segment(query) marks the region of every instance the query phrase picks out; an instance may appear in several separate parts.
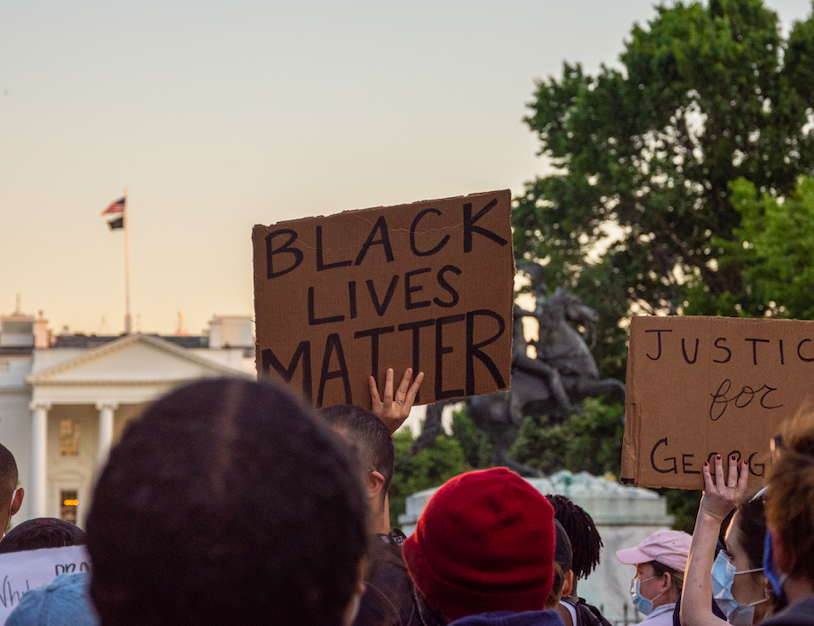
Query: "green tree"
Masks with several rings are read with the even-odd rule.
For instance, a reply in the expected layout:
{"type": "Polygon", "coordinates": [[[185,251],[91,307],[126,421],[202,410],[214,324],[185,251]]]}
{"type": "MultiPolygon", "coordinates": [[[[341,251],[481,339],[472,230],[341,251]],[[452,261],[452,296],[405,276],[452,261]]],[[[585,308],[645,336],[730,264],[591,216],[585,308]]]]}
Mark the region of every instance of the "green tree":
{"type": "MultiPolygon", "coordinates": [[[[720,240],[715,243],[726,252],[719,263],[737,266],[743,274],[744,289],[737,302],[737,307],[741,315],[814,319],[814,178],[801,177],[792,193],[783,200],[766,193],[760,193],[754,184],[744,179],[739,179],[731,185],[733,206],[741,215],[741,226],[735,230],[735,241],[720,240]]],[[[713,299],[706,286],[695,280],[690,295],[691,306],[696,309],[695,298],[711,304],[717,310],[726,309],[736,295],[726,292],[713,299]]]]}
{"type": "Polygon", "coordinates": [[[517,256],[547,261],[549,285],[566,285],[601,314],[596,356],[602,374],[623,377],[626,335],[619,323],[635,308],[646,311],[740,314],[736,304],[747,299],[741,258],[728,253],[726,243],[736,241],[743,214],[732,205],[730,182],[742,177],[767,197],[783,197],[793,190],[797,176],[814,168],[814,142],[807,126],[814,101],[814,19],[795,23],[786,41],[782,38],[777,16],[759,0],[710,0],[707,6],[696,3],[656,7],[656,15],[646,27],[634,26],[616,68],[602,66],[596,75],[587,75],[579,64],[565,63],[562,78],[539,81],[527,122],[541,141],[541,150],[560,171],[528,183],[513,210],[517,256]]]}
{"type": "Polygon", "coordinates": [[[464,406],[453,413],[452,426],[453,438],[459,443],[469,469],[481,469],[489,467],[493,450],[493,446],[485,432],[477,427],[468,416],[466,406],[464,406]]]}
{"type": "Polygon", "coordinates": [[[551,424],[546,417],[526,417],[511,451],[512,458],[540,470],[545,474],[551,474],[563,468],[574,472],[586,471],[595,475],[611,474],[618,477],[620,470],[623,429],[622,422],[625,407],[616,403],[606,404],[600,399],[586,399],[583,405],[584,412],[560,424],[551,424]]]}
{"type": "Polygon", "coordinates": [[[439,435],[432,446],[413,456],[407,456],[413,441],[413,436],[408,428],[393,434],[393,440],[395,451],[395,462],[394,473],[389,490],[391,527],[398,527],[398,516],[405,512],[406,498],[416,492],[441,485],[452,477],[471,469],[466,463],[462,449],[458,441],[445,435],[439,435]]]}

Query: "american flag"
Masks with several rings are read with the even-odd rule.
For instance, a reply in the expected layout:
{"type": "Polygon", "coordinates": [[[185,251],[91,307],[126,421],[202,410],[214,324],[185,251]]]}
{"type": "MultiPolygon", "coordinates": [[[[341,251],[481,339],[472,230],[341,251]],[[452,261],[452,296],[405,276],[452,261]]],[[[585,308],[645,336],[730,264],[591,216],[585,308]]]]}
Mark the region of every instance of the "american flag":
{"type": "Polygon", "coordinates": [[[122,214],[124,211],[125,202],[125,198],[123,196],[122,198],[110,204],[101,214],[102,216],[114,214],[122,214]]]}

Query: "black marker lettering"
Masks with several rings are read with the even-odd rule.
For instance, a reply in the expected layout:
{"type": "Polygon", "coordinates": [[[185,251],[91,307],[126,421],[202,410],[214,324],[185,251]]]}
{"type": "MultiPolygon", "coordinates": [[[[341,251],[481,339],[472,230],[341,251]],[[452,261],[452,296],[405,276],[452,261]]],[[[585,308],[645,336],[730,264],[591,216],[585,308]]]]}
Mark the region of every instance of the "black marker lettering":
{"type": "MultiPolygon", "coordinates": [[[[398,326],[398,331],[412,330],[412,368],[414,373],[420,372],[420,329],[433,326],[435,323],[435,319],[429,319],[416,322],[405,323],[398,326]]],[[[416,395],[415,404],[419,403],[419,394],[416,395]]]]}
{"type": "Polygon", "coordinates": [[[472,248],[473,233],[479,234],[497,243],[501,246],[507,245],[508,241],[491,231],[482,227],[475,226],[476,222],[493,208],[497,205],[497,199],[492,199],[486,206],[472,217],[472,203],[465,203],[463,206],[464,228],[463,238],[464,244],[463,249],[465,253],[471,252],[472,248]]]}
{"type": "Polygon", "coordinates": [[[315,287],[309,287],[307,296],[308,314],[308,322],[310,326],[328,323],[340,322],[345,319],[345,315],[338,315],[330,317],[318,318],[315,315],[315,287]]]}
{"type": "Polygon", "coordinates": [[[726,394],[731,387],[731,381],[728,379],[724,379],[715,394],[711,394],[713,399],[710,408],[710,419],[713,421],[717,421],[724,413],[727,407],[728,401],[726,397],[726,394]],[[723,406],[716,415],[715,406],[718,404],[723,404],[723,406]]]}
{"type": "Polygon", "coordinates": [[[767,385],[763,385],[762,389],[767,389],[761,398],[760,402],[761,406],[765,409],[770,409],[768,410],[780,408],[784,405],[781,404],[773,406],[768,406],[766,403],[767,398],[770,393],[777,390],[777,388],[771,387],[767,385]]]}
{"type": "Polygon", "coordinates": [[[321,225],[316,225],[316,247],[317,267],[317,271],[321,271],[334,268],[350,266],[353,261],[347,260],[327,264],[324,262],[323,241],[323,231],[321,225]]]}
{"type": "Polygon", "coordinates": [[[673,332],[669,329],[655,329],[653,330],[646,330],[645,333],[657,333],[657,349],[658,347],[657,355],[654,357],[647,353],[648,358],[652,360],[657,360],[661,357],[662,351],[662,347],[661,332],[673,332]]]}
{"type": "Polygon", "coordinates": [[[303,252],[299,249],[291,246],[298,237],[297,231],[289,229],[281,229],[272,232],[265,237],[266,244],[267,270],[267,278],[272,279],[281,276],[290,272],[297,268],[303,261],[303,252]],[[283,254],[288,253],[294,257],[290,266],[275,272],[273,268],[273,256],[279,254],[283,254]],[[289,239],[278,248],[273,248],[272,241],[277,235],[289,235],[289,239]]]}
{"type": "Polygon", "coordinates": [[[356,332],[353,337],[359,339],[357,338],[371,337],[371,375],[378,380],[379,378],[379,369],[378,365],[379,357],[379,337],[384,334],[392,333],[396,330],[394,326],[387,327],[382,327],[356,332]]]}
{"type": "Polygon", "coordinates": [[[714,345],[717,348],[726,351],[727,355],[725,359],[721,360],[717,359],[713,359],[713,362],[718,363],[726,363],[730,361],[732,354],[730,349],[723,345],[719,345],[719,342],[727,342],[726,338],[720,337],[715,340],[714,345]]]}
{"type": "Polygon", "coordinates": [[[696,470],[688,469],[692,467],[692,463],[691,459],[694,459],[694,454],[682,454],[682,471],[686,474],[701,474],[700,470],[696,470]],[[688,458],[690,460],[688,463],[688,458]]]}
{"type": "Polygon", "coordinates": [[[453,348],[448,346],[444,346],[443,339],[443,325],[464,321],[466,315],[460,314],[436,319],[435,327],[436,329],[435,338],[435,396],[437,400],[455,397],[464,395],[464,389],[458,388],[444,391],[443,387],[443,355],[453,352],[453,348]]]}
{"type": "Polygon", "coordinates": [[[655,456],[656,452],[660,445],[664,444],[666,447],[668,444],[668,439],[665,437],[657,442],[653,448],[650,455],[652,468],[659,473],[677,473],[677,462],[676,457],[669,457],[662,460],[672,461],[672,467],[668,467],[667,469],[663,469],[656,466],[655,456]]]}
{"type": "Polygon", "coordinates": [[[350,319],[356,319],[357,315],[357,309],[356,286],[356,281],[348,281],[349,303],[349,315],[350,319]]]}
{"type": "Polygon", "coordinates": [[[753,463],[753,459],[758,454],[755,452],[750,455],[748,459],[749,470],[752,475],[760,477],[764,476],[765,470],[765,463],[753,463]],[[759,467],[759,473],[754,469],[759,467]]]}
{"type": "Polygon", "coordinates": [[[391,262],[394,260],[393,253],[389,237],[385,216],[381,215],[378,219],[358,255],[354,263],[356,265],[360,265],[364,259],[369,249],[373,245],[381,245],[384,250],[387,262],[391,262]],[[374,239],[374,235],[379,231],[380,235],[378,239],[374,239]]]}
{"type": "Polygon", "coordinates": [[[405,273],[405,309],[410,310],[431,306],[431,300],[425,300],[414,302],[412,299],[412,294],[417,292],[423,290],[423,285],[419,285],[413,286],[411,283],[411,277],[430,272],[431,268],[427,267],[405,273]]]}
{"type": "Polygon", "coordinates": [[[416,230],[421,219],[427,214],[432,213],[438,215],[442,215],[439,210],[432,208],[428,208],[418,213],[411,224],[409,240],[411,250],[414,255],[420,257],[428,256],[436,254],[446,245],[450,238],[450,235],[445,235],[437,245],[431,249],[426,251],[419,251],[416,246],[415,240],[416,230]]]}
{"type": "Polygon", "coordinates": [[[353,404],[349,375],[339,334],[333,333],[328,336],[324,354],[317,399],[316,408],[321,408],[323,404],[325,386],[328,381],[337,378],[341,378],[343,383],[344,388],[345,400],[344,404],[353,404]],[[330,362],[335,351],[339,368],[335,370],[330,370],[330,362]]]}
{"type": "Polygon", "coordinates": [[[804,339],[798,344],[797,353],[798,351],[798,356],[802,361],[809,362],[814,362],[814,358],[807,358],[802,355],[802,351],[801,350],[804,343],[809,343],[812,341],[809,339],[804,339]]]}
{"type": "Polygon", "coordinates": [[[366,282],[371,298],[377,313],[381,317],[384,315],[392,298],[399,280],[399,275],[394,275],[389,286],[383,302],[379,302],[376,290],[372,279],[368,279],[366,282]]]}
{"type": "Polygon", "coordinates": [[[437,272],[437,280],[440,286],[453,296],[451,302],[446,302],[437,297],[433,298],[433,302],[440,307],[450,308],[456,306],[459,301],[459,296],[457,292],[446,280],[444,274],[451,271],[457,275],[461,275],[462,270],[455,266],[451,265],[446,265],[437,272]]]}
{"type": "Polygon", "coordinates": [[[499,314],[490,310],[483,309],[471,311],[466,314],[466,395],[474,395],[476,387],[475,382],[474,361],[475,357],[486,367],[498,388],[503,390],[506,384],[492,358],[481,350],[502,336],[505,330],[505,321],[499,314]],[[478,343],[474,343],[474,333],[475,320],[476,316],[486,316],[496,320],[498,324],[498,329],[491,337],[478,343]]]}
{"type": "Polygon", "coordinates": [[[757,365],[757,343],[770,343],[770,340],[766,339],[749,338],[745,338],[745,341],[749,342],[750,340],[753,344],[753,365],[757,365]]]}
{"type": "Polygon", "coordinates": [[[696,362],[698,354],[699,341],[696,337],[695,350],[692,360],[689,359],[687,353],[685,344],[685,340],[686,339],[682,338],[682,351],[685,361],[689,364],[693,364],[696,362]]]}
{"type": "Polygon", "coordinates": [[[262,373],[269,374],[272,367],[276,372],[285,382],[290,384],[301,358],[302,360],[303,382],[302,392],[304,396],[310,401],[312,397],[312,379],[311,362],[310,341],[300,342],[287,368],[284,366],[271,349],[265,349],[261,351],[262,365],[262,373]]]}

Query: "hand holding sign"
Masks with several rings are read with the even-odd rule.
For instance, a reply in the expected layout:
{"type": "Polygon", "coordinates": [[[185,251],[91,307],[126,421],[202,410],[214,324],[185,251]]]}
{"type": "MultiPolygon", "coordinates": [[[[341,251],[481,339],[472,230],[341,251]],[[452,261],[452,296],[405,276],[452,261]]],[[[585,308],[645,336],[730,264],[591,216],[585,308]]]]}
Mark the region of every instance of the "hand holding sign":
{"type": "Polygon", "coordinates": [[[369,380],[372,404],[372,412],[378,416],[388,429],[391,435],[400,427],[409,415],[424,377],[424,372],[420,372],[412,382],[413,369],[408,367],[394,396],[393,388],[394,380],[394,371],[391,367],[387,369],[383,401],[379,395],[376,380],[372,375],[369,380]]]}
{"type": "Polygon", "coordinates": [[[727,478],[724,478],[723,462],[721,456],[717,455],[715,462],[715,481],[713,482],[711,474],[711,463],[705,462],[703,472],[705,488],[699,510],[699,516],[707,515],[714,519],[719,526],[727,515],[734,509],[739,499],[746,490],[749,472],[748,461],[745,459],[740,462],[741,467],[739,472],[737,456],[729,455],[729,468],[727,478]]]}

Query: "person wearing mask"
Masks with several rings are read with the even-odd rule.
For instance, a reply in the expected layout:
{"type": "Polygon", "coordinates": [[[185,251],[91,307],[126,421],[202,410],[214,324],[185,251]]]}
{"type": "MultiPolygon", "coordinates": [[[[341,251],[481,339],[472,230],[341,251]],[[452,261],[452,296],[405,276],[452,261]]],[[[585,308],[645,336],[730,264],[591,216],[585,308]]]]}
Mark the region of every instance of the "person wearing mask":
{"type": "Polygon", "coordinates": [[[748,626],[761,623],[772,609],[772,595],[762,564],[766,526],[761,493],[747,497],[749,466],[746,460],[739,462],[734,454],[728,458],[728,472],[725,479],[722,458],[718,454],[714,462],[714,480],[710,463],[705,463],[702,471],[705,487],[692,540],[680,610],[681,623],[690,626],[722,626],[728,623],[737,626],[748,626]],[[736,509],[725,535],[725,548],[715,556],[720,526],[732,509],[736,509]],[[727,618],[724,620],[714,615],[711,607],[713,600],[727,618]]]}
{"type": "Polygon", "coordinates": [[[641,613],[646,616],[644,620],[649,626],[672,626],[674,609],[680,594],[684,580],[684,572],[691,540],[690,535],[681,531],[663,530],[652,534],[636,547],[617,551],[616,556],[622,563],[636,566],[636,573],[631,582],[631,596],[634,607],[641,613]]]}

